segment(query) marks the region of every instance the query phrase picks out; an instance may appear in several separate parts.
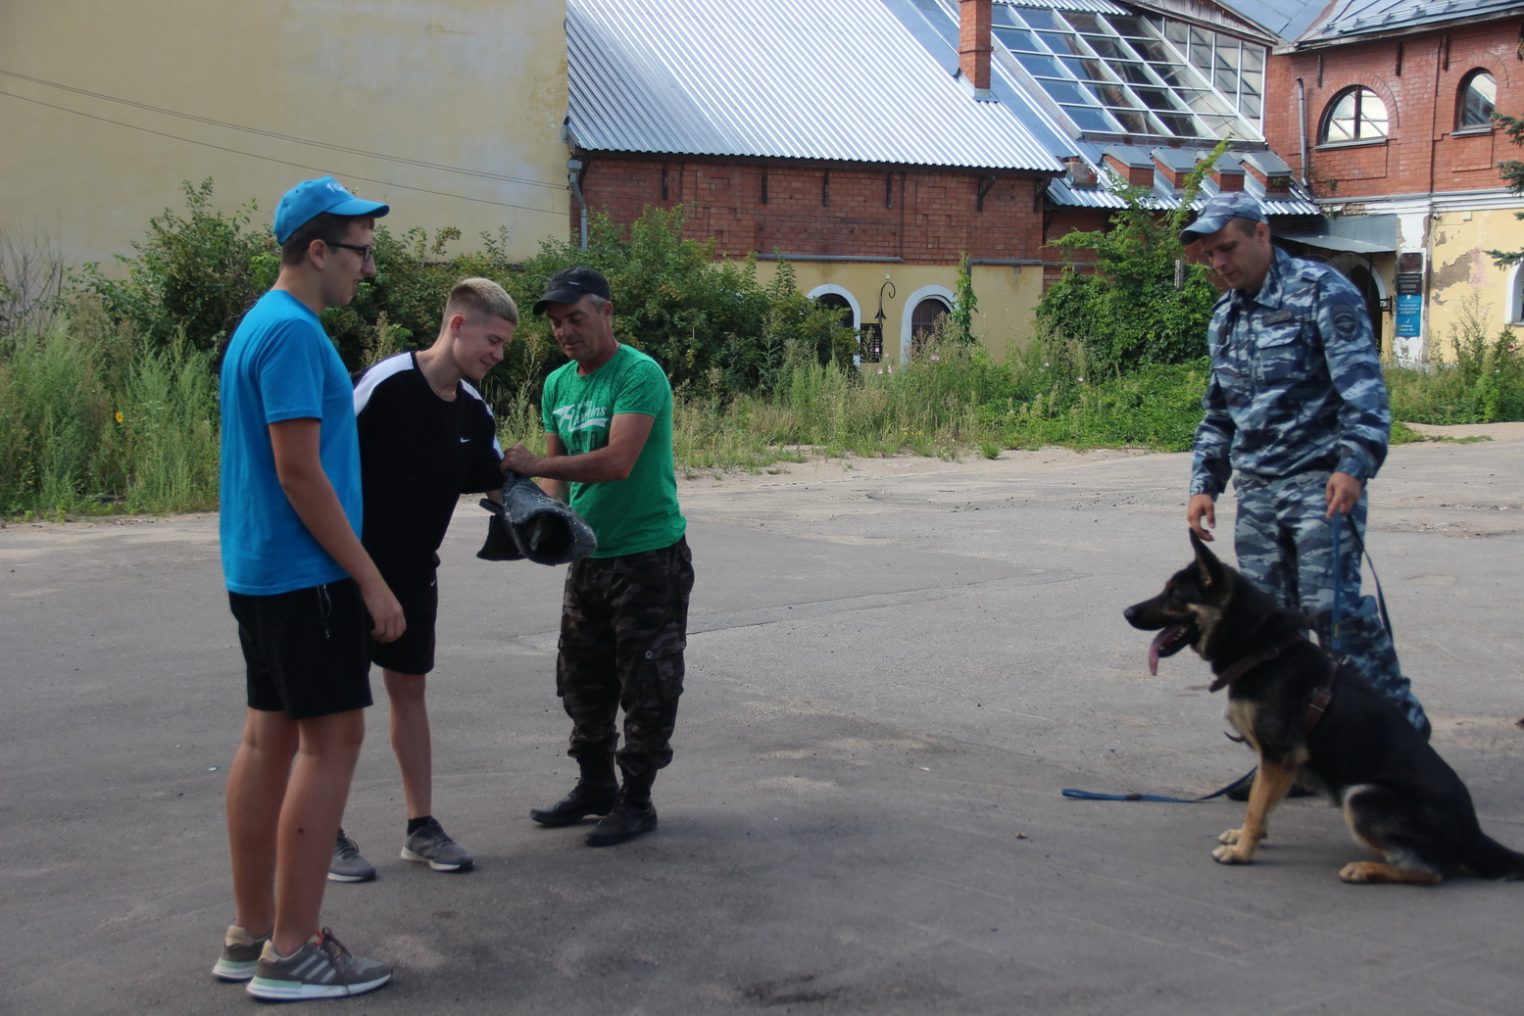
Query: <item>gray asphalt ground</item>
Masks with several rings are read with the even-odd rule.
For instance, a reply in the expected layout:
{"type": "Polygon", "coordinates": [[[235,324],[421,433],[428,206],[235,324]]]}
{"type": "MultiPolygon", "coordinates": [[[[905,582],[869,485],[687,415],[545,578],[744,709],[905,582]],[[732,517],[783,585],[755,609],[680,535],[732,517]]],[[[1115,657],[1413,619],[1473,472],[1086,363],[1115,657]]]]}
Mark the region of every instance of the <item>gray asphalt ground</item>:
{"type": "MultiPolygon", "coordinates": [[[[552,676],[562,570],[474,560],[486,516],[465,500],[443,550],[440,668],[430,684],[436,748],[436,815],[479,859],[476,872],[446,876],[400,860],[402,800],[379,701],[344,822],[382,874],[375,884],[329,886],[324,919],[354,950],[395,964],[395,983],[368,997],[307,1007],[351,1013],[1219,1013],[1519,1013],[1524,886],[1459,879],[1433,889],[1342,885],[1335,872],[1361,854],[1327,803],[1287,802],[1254,866],[1222,868],[1209,857],[1219,831],[1238,824],[1239,806],[1076,802],[1061,788],[1199,795],[1245,771],[1252,758],[1223,737],[1222,696],[1208,694],[1206,667],[1188,652],[1146,672],[1147,641],[1120,617],[1189,557],[1183,518],[1187,456],[1042,451],[960,462],[910,460],[811,463],[774,474],[688,477],[682,487],[698,574],[675,761],[655,787],[662,825],[653,835],[611,850],[586,849],[578,829],[540,830],[526,812],[561,795],[575,778],[552,676]]],[[[243,712],[240,652],[219,577],[215,516],[0,528],[0,931],[0,1013],[238,1013],[257,1004],[208,974],[231,914],[222,795],[243,712]]],[[[1396,447],[1374,489],[1369,545],[1387,593],[1402,659],[1435,720],[1434,744],[1469,783],[1485,829],[1524,848],[1524,661],[1519,574],[1524,557],[1524,432],[1500,426],[1486,442],[1396,447]]],[[[1223,501],[1218,531],[1231,532],[1231,500],[1223,501]]]]}

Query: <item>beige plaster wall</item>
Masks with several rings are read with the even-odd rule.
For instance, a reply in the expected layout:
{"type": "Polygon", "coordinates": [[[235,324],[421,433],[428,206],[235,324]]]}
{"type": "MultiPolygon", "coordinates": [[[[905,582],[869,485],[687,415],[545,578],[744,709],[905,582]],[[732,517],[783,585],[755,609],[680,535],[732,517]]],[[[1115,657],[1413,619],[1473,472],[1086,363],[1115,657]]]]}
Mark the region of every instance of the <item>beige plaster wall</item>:
{"type": "Polygon", "coordinates": [[[1509,209],[1479,211],[1448,211],[1433,217],[1430,228],[1430,268],[1426,328],[1426,353],[1431,359],[1448,360],[1453,358],[1452,332],[1463,327],[1468,315],[1477,312],[1489,339],[1496,339],[1509,317],[1513,270],[1496,267],[1487,250],[1517,250],[1524,246],[1524,226],[1509,209]]]}
{"type": "MultiPolygon", "coordinates": [[[[906,326],[907,305],[916,293],[935,287],[956,293],[956,266],[874,262],[831,262],[791,261],[798,289],[807,294],[826,284],[847,292],[858,307],[860,323],[874,323],[881,299],[884,316],[884,362],[899,362],[908,343],[906,326]]],[[[973,265],[969,271],[977,303],[973,328],[982,345],[996,362],[1004,362],[1012,350],[1022,348],[1033,335],[1036,307],[1042,291],[1042,270],[1041,266],[973,265]]],[[[759,262],[758,277],[765,282],[774,277],[778,263],[766,260],[759,262]]]]}
{"type": "Polygon", "coordinates": [[[129,251],[155,213],[182,206],[180,182],[214,178],[216,203],[227,210],[254,199],[265,224],[281,193],[299,179],[332,173],[361,195],[393,204],[392,228],[459,226],[469,240],[507,226],[511,253],[530,255],[542,237],[568,232],[567,150],[560,134],[567,104],[563,0],[6,0],[0,9],[0,225],[11,238],[47,237],[66,261],[104,260],[129,251]]]}

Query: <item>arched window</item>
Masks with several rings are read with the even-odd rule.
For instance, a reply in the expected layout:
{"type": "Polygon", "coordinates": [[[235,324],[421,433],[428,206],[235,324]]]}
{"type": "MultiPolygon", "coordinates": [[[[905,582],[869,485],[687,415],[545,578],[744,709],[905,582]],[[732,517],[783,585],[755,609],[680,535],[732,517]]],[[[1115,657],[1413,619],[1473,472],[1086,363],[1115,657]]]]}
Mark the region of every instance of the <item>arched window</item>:
{"type": "Polygon", "coordinates": [[[1487,72],[1478,70],[1470,73],[1463,79],[1458,95],[1456,129],[1460,130],[1472,128],[1491,127],[1496,99],[1496,80],[1487,72]]]}
{"type": "Polygon", "coordinates": [[[815,302],[820,306],[837,310],[840,321],[843,326],[849,328],[855,328],[856,324],[854,309],[845,296],[834,292],[827,292],[815,298],[815,302]]]}
{"type": "Polygon", "coordinates": [[[937,333],[945,318],[951,311],[950,305],[938,296],[931,296],[918,303],[912,312],[911,325],[912,336],[911,353],[912,357],[918,356],[922,351],[927,341],[937,333]]]}
{"type": "Polygon", "coordinates": [[[1379,355],[1381,346],[1383,327],[1383,317],[1380,292],[1374,276],[1366,265],[1355,265],[1344,274],[1361,294],[1371,326],[1373,343],[1379,355]]]}
{"type": "Polygon", "coordinates": [[[1319,132],[1319,143],[1334,143],[1383,140],[1388,136],[1388,113],[1383,101],[1370,89],[1358,86],[1346,90],[1335,97],[1328,107],[1319,132]]]}
{"type": "Polygon", "coordinates": [[[1514,266],[1511,283],[1509,324],[1524,326],[1524,264],[1514,266]]]}

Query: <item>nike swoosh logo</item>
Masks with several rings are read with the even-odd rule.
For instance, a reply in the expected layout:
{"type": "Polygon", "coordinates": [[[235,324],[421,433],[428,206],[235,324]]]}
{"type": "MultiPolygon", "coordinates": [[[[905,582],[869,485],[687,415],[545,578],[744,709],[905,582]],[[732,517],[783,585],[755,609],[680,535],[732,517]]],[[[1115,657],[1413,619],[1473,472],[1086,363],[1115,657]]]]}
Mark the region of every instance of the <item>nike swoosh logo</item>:
{"type": "Polygon", "coordinates": [[[469,443],[472,439],[469,437],[460,437],[459,440],[460,443],[469,443]]]}

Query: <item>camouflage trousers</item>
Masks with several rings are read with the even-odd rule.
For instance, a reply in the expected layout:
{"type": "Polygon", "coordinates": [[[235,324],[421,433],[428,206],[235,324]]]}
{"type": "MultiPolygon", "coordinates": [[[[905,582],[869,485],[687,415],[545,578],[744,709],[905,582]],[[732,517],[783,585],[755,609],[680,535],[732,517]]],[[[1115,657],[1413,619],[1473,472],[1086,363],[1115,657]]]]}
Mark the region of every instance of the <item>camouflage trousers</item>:
{"type": "Polygon", "coordinates": [[[624,746],[617,751],[618,764],[626,776],[649,776],[670,763],[673,754],[670,744],[683,685],[687,614],[694,577],[691,554],[684,537],[666,549],[604,559],[586,558],[570,565],[565,585],[557,667],[557,692],[573,725],[568,754],[580,760],[613,753],[618,744],[617,713],[624,711],[624,746]]]}
{"type": "Polygon", "coordinates": [[[1320,471],[1267,481],[1239,474],[1235,481],[1237,508],[1234,539],[1239,571],[1290,609],[1304,612],[1323,647],[1344,657],[1376,690],[1396,704],[1413,725],[1422,730],[1427,720],[1406,676],[1402,674],[1396,651],[1373,597],[1361,595],[1361,556],[1351,526],[1363,542],[1368,502],[1364,492],[1348,517],[1327,518],[1326,486],[1330,473],[1320,471]],[[1331,630],[1336,587],[1339,594],[1338,645],[1331,630]],[[1343,526],[1337,563],[1333,551],[1333,523],[1343,526]]]}

